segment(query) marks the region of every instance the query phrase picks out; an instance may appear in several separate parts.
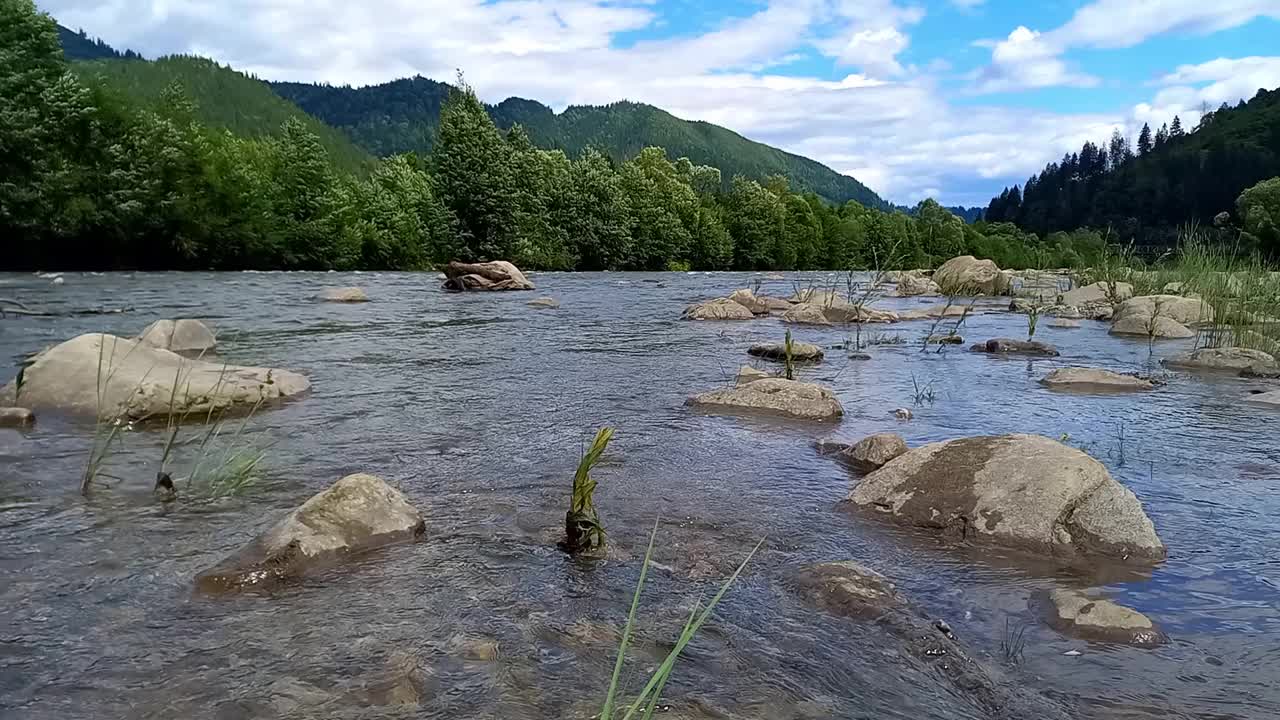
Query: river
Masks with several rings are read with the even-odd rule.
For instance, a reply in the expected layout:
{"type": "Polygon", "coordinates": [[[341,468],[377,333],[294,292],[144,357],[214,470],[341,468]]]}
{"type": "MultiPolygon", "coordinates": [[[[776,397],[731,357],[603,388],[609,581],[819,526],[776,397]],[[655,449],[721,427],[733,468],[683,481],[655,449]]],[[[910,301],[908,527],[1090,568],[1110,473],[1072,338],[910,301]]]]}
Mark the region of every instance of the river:
{"type": "MultiPolygon", "coordinates": [[[[1158,358],[1189,348],[1191,341],[1124,340],[1108,336],[1103,322],[1063,330],[1042,319],[1036,336],[1062,349],[1054,361],[1003,360],[957,348],[923,354],[918,343],[933,321],[867,326],[863,335],[902,335],[907,344],[871,346],[869,361],[850,361],[838,350],[800,376],[834,388],[847,412],[838,426],[698,414],[683,405],[689,395],[729,383],[753,342],[782,340],[781,321],[684,322],[681,307],[752,283],[750,274],[536,274],[537,293],[444,294],[431,273],[68,273],[62,286],[32,275],[0,274],[0,294],[55,311],[127,306],[125,314],[0,318],[0,361],[6,383],[27,354],[89,330],[132,336],[157,318],[200,317],[219,332],[219,356],[230,362],[293,369],[312,378],[310,394],[251,417],[243,437],[268,449],[261,483],[246,494],[213,502],[157,503],[149,492],[165,434],[152,428],[129,432],[108,467],[117,476],[84,498],[77,490],[94,431],[86,424],[44,416],[30,433],[0,429],[0,718],[587,718],[599,711],[651,525],[662,518],[628,678],[630,688],[666,654],[694,599],[708,597],[761,537],[767,542],[680,661],[664,696],[678,718],[980,718],[977,707],[884,659],[876,625],[824,613],[785,582],[791,570],[811,562],[854,559],[885,573],[924,614],[945,619],[973,653],[998,668],[1006,626],[1027,626],[1023,661],[995,672],[1047,694],[1080,718],[1275,718],[1280,709],[1280,448],[1275,411],[1242,403],[1249,381],[1171,373],[1154,393],[1123,397],[1054,394],[1036,383],[1052,367],[1075,364],[1163,373],[1158,358]],[[843,505],[852,477],[810,446],[822,438],[850,441],[879,431],[899,431],[911,445],[973,434],[1040,433],[1087,449],[1140,497],[1170,553],[1149,575],[1102,578],[896,528],[843,505]],[[428,520],[425,542],[385,549],[272,592],[212,598],[194,594],[191,580],[334,479],[368,471],[401,488],[428,520]],[[1157,620],[1172,642],[1155,650],[1070,641],[1044,625],[1027,605],[1033,592],[1054,587],[1095,587],[1157,620]],[[595,497],[612,546],[605,561],[571,561],[556,548],[574,466],[596,428],[616,427],[595,497]],[[406,656],[419,666],[419,701],[404,708],[378,704],[370,690],[406,656]],[[323,287],[362,286],[374,301],[354,306],[314,302],[323,287]],[[543,294],[563,302],[559,310],[536,310],[525,303],[543,294]],[[894,420],[899,406],[914,410],[910,423],[894,420]]],[[[999,311],[996,302],[982,303],[959,331],[970,341],[1026,334],[1026,317],[999,311]]],[[[795,328],[796,339],[829,346],[847,339],[845,328],[795,328]]],[[[789,277],[764,281],[762,293],[789,296],[794,277],[789,277]]],[[[921,300],[891,298],[876,307],[918,308],[921,300]]]]}

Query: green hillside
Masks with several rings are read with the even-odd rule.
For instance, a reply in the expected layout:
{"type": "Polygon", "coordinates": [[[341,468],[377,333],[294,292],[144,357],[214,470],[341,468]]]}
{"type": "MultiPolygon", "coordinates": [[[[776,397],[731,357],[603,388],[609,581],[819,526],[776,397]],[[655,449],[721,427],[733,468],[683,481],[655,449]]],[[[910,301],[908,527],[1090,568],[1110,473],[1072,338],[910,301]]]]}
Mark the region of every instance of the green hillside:
{"type": "MultiPolygon", "coordinates": [[[[692,162],[721,168],[726,188],[736,174],[759,180],[774,174],[786,175],[797,189],[810,190],[837,204],[851,199],[870,207],[885,208],[887,203],[855,179],[839,173],[815,161],[750,140],[727,129],[708,123],[682,120],[658,108],[640,103],[620,102],[604,106],[571,106],[560,114],[533,100],[510,98],[488,109],[497,127],[505,129],[519,122],[538,147],[563,150],[572,157],[592,145],[621,163],[649,145],[664,147],[671,157],[688,157],[692,162]]],[[[452,87],[420,76],[362,88],[294,83],[270,83],[278,93],[312,115],[347,132],[354,142],[376,155],[428,150],[434,139],[440,108],[452,87]]]]}
{"type": "Polygon", "coordinates": [[[350,171],[357,171],[367,166],[371,159],[368,153],[356,146],[345,134],[306,114],[291,102],[283,99],[260,80],[207,59],[187,56],[170,56],[151,61],[139,60],[101,60],[72,63],[72,68],[88,84],[102,83],[143,106],[157,106],[166,87],[178,81],[196,106],[198,120],[211,127],[226,129],[241,137],[256,138],[278,135],[284,122],[291,118],[298,118],[308,130],[316,135],[337,166],[350,171]]]}

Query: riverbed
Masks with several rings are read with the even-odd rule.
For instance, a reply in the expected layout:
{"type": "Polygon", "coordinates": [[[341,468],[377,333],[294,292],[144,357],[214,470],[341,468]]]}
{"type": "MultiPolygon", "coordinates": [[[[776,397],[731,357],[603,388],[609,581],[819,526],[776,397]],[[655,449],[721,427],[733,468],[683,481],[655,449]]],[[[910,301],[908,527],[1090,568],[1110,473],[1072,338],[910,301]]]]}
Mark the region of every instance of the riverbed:
{"type": "MultiPolygon", "coordinates": [[[[0,274],[0,294],[47,310],[128,309],[119,314],[0,318],[0,365],[7,383],[27,354],[87,331],[133,336],[156,318],[199,317],[219,332],[218,356],[230,362],[297,370],[311,377],[310,394],[251,416],[243,437],[267,450],[260,483],[242,495],[206,502],[157,503],[150,493],[165,434],[154,428],[131,431],[108,464],[112,475],[85,498],[78,491],[94,427],[50,416],[25,433],[0,429],[0,716],[18,718],[587,718],[599,711],[651,526],[660,517],[655,563],[640,608],[639,635],[626,676],[633,691],[668,651],[695,600],[708,598],[762,537],[764,546],[680,661],[664,695],[672,718],[980,718],[968,699],[885,661],[876,626],[818,610],[785,580],[806,563],[853,559],[886,574],[923,613],[940,619],[1001,678],[1042,692],[1081,718],[1271,718],[1280,716],[1280,487],[1280,413],[1241,401],[1260,381],[1166,371],[1158,362],[1194,342],[1111,338],[1104,322],[1057,329],[1042,317],[1035,337],[1058,345],[1060,359],[1008,360],[955,348],[920,350],[933,320],[863,327],[871,360],[850,360],[838,349],[799,376],[832,387],[847,412],[838,425],[700,414],[683,405],[689,395],[730,384],[751,343],[781,340],[787,327],[776,318],[736,322],[681,322],[682,307],[762,281],[761,293],[784,296],[826,274],[790,274],[783,281],[750,274],[537,273],[535,293],[446,294],[424,273],[67,273],[61,286],[34,275],[0,274]],[[854,477],[811,447],[816,440],[853,441],[884,430],[901,433],[911,445],[974,434],[1039,433],[1087,450],[1139,496],[1169,550],[1169,559],[1149,573],[1101,576],[897,528],[842,504],[854,477]],[[400,488],[427,518],[426,540],[375,552],[272,592],[212,598],[193,593],[192,576],[222,559],[314,493],[351,472],[372,472],[400,488]],[[1057,587],[1094,587],[1156,620],[1172,641],[1155,650],[1066,639],[1042,623],[1027,603],[1036,591],[1057,587]],[[574,467],[597,428],[616,427],[595,496],[612,548],[604,561],[571,560],[557,549],[574,467]],[[1168,384],[1141,395],[1063,395],[1037,384],[1045,372],[1071,364],[1158,374],[1168,384]],[[378,689],[409,658],[418,670],[414,703],[389,705],[378,689]],[[324,287],[362,286],[373,302],[348,305],[315,302],[324,287]],[[1007,663],[1000,645],[1009,628],[1027,627],[1021,661],[1007,663]],[[554,311],[525,304],[544,294],[563,303],[554,311]],[[896,408],[912,409],[912,421],[895,420],[896,408]]],[[[1026,319],[988,298],[957,331],[969,341],[1026,336],[1026,319]]],[[[855,338],[851,329],[795,327],[795,339],[829,347],[855,338]]],[[[938,299],[884,298],[875,307],[919,309],[938,299]]]]}

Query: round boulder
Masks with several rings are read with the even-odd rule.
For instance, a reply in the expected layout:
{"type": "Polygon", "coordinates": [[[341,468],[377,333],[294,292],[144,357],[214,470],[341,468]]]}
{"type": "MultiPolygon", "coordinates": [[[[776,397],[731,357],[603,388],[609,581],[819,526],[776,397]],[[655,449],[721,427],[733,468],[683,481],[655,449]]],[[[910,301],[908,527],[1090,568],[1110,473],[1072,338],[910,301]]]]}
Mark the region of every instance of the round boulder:
{"type": "Polygon", "coordinates": [[[765,378],[731,388],[717,390],[695,396],[686,401],[687,405],[707,410],[775,415],[805,420],[824,421],[838,420],[843,414],[843,409],[839,401],[830,390],[819,385],[780,378],[765,378]]]}
{"type": "Polygon", "coordinates": [[[1102,369],[1079,367],[1069,367],[1054,370],[1039,381],[1049,389],[1088,392],[1130,392],[1152,390],[1155,386],[1152,381],[1134,376],[1117,373],[1102,369]]]}
{"type": "Polygon", "coordinates": [[[865,438],[852,446],[842,453],[842,457],[855,467],[866,472],[878,469],[893,460],[907,453],[909,449],[904,439],[896,433],[880,433],[865,438]]]}
{"type": "Polygon", "coordinates": [[[1151,647],[1167,643],[1167,638],[1151,620],[1140,612],[1105,599],[1095,598],[1082,591],[1060,589],[1041,594],[1032,600],[1039,604],[1048,623],[1058,631],[1069,636],[1091,641],[1114,643],[1151,647]]]}
{"type": "Polygon", "coordinates": [[[960,256],[948,260],[933,273],[933,280],[944,294],[977,295],[999,295],[1007,292],[1010,286],[1009,278],[1001,272],[1000,268],[992,260],[978,260],[972,256],[960,256]]]}
{"type": "Polygon", "coordinates": [[[729,299],[742,305],[755,315],[767,315],[770,311],[770,305],[762,299],[755,296],[751,290],[747,289],[739,289],[730,294],[729,299]]]}
{"type": "Polygon", "coordinates": [[[755,317],[751,311],[738,302],[725,298],[719,298],[707,302],[688,306],[682,314],[682,318],[688,320],[749,320],[755,317]]]}
{"type": "Polygon", "coordinates": [[[464,291],[533,291],[535,287],[516,266],[506,261],[496,261],[481,263],[463,263],[455,261],[449,263],[443,270],[447,278],[443,285],[444,290],[457,292],[464,291]]]}
{"type": "Polygon", "coordinates": [[[1161,316],[1149,317],[1141,317],[1134,314],[1115,321],[1109,332],[1113,335],[1146,337],[1160,339],[1183,339],[1195,337],[1196,333],[1180,323],[1170,318],[1161,316]]]}
{"type": "Polygon", "coordinates": [[[182,354],[190,353],[195,354],[211,352],[216,348],[216,338],[212,331],[199,320],[189,319],[179,319],[177,320],[160,320],[153,323],[143,330],[138,340],[144,344],[182,354]]]}
{"type": "Polygon", "coordinates": [[[802,302],[791,306],[783,315],[783,322],[794,324],[801,324],[823,326],[832,324],[824,312],[823,308],[815,304],[802,302]]]}
{"type": "Polygon", "coordinates": [[[1213,307],[1199,299],[1170,295],[1151,295],[1130,298],[1118,305],[1113,319],[1118,322],[1125,319],[1134,318],[1144,321],[1154,317],[1167,318],[1183,325],[1192,325],[1204,322],[1212,322],[1214,318],[1213,307]]]}
{"type": "Polygon", "coordinates": [[[847,498],[856,505],[876,509],[902,524],[954,533],[964,538],[1060,557],[1103,556],[1119,560],[1151,562],[1163,560],[1167,551],[1135,495],[1113,479],[1101,463],[1079,450],[1042,436],[1016,434],[965,438],[929,444],[910,451],[859,481],[847,498]]]}
{"type": "MultiPolygon", "coordinates": [[[[825,352],[818,346],[813,344],[793,341],[791,345],[791,357],[793,361],[802,362],[813,362],[822,361],[825,352]]],[[[785,361],[787,354],[786,343],[762,343],[753,345],[748,350],[748,354],[770,360],[785,361]]]]}
{"type": "Polygon", "coordinates": [[[323,290],[319,295],[318,299],[325,302],[344,303],[360,303],[369,302],[369,298],[363,289],[356,287],[345,287],[341,288],[331,288],[323,290]]]}
{"type": "Polygon", "coordinates": [[[1134,292],[1132,284],[1121,282],[1111,283],[1099,281],[1094,283],[1076,288],[1061,295],[1060,304],[1068,306],[1081,307],[1104,304],[1108,305],[1124,301],[1132,297],[1134,292]]]}

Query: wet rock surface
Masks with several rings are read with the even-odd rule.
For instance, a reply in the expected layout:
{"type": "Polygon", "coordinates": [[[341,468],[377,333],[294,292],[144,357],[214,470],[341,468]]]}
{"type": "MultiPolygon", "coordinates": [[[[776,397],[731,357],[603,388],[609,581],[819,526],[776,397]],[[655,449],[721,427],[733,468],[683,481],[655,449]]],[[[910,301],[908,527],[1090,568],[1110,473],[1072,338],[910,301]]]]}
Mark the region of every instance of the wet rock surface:
{"type": "Polygon", "coordinates": [[[1256,366],[1260,368],[1276,368],[1276,361],[1273,356],[1260,350],[1232,347],[1202,348],[1166,359],[1164,364],[1181,369],[1231,371],[1240,372],[1256,366]]]}
{"type": "Polygon", "coordinates": [[[1138,392],[1154,389],[1155,385],[1151,380],[1101,369],[1080,367],[1069,367],[1054,370],[1040,380],[1041,384],[1051,389],[1087,392],[1138,392]]]}
{"type": "Polygon", "coordinates": [[[1121,335],[1162,339],[1183,339],[1195,337],[1196,332],[1170,318],[1162,316],[1152,317],[1143,317],[1132,315],[1116,320],[1109,331],[1113,335],[1121,335]]]}
{"type": "Polygon", "coordinates": [[[1166,643],[1167,638],[1154,622],[1140,612],[1087,592],[1078,590],[1058,589],[1038,594],[1033,600],[1033,606],[1038,606],[1049,625],[1065,635],[1092,641],[1152,647],[1166,643]]]}
{"type": "Polygon", "coordinates": [[[558,309],[560,306],[560,302],[554,298],[550,297],[541,297],[530,301],[527,304],[532,307],[544,309],[558,309]]]}
{"type": "Polygon", "coordinates": [[[833,393],[828,389],[819,385],[780,378],[765,378],[735,387],[712,391],[694,396],[687,401],[687,405],[707,410],[769,414],[807,420],[824,421],[836,421],[843,415],[843,409],[833,393]]]}
{"type": "Polygon", "coordinates": [[[369,302],[369,298],[365,291],[358,287],[343,287],[341,288],[332,288],[323,290],[317,297],[320,301],[338,303],[362,303],[369,302]]]}
{"type": "Polygon", "coordinates": [[[19,429],[29,427],[35,424],[35,414],[29,409],[20,407],[0,407],[0,428],[15,428],[19,429]]]}
{"type": "Polygon", "coordinates": [[[755,317],[753,313],[743,305],[727,298],[719,298],[704,303],[688,306],[684,311],[682,317],[687,320],[750,320],[755,317]]]}
{"type": "MultiPolygon", "coordinates": [[[[824,350],[815,344],[792,341],[790,352],[793,361],[808,362],[814,362],[822,360],[824,356],[824,350]]],[[[751,346],[748,350],[748,354],[770,360],[784,361],[787,355],[786,343],[759,343],[751,346]]]]}
{"type": "Polygon", "coordinates": [[[521,291],[534,290],[535,287],[515,265],[506,261],[495,261],[483,263],[463,263],[454,261],[448,264],[444,269],[446,280],[443,285],[444,289],[450,291],[521,291]]]}
{"type": "Polygon", "coordinates": [[[1055,357],[1059,355],[1059,351],[1052,345],[1038,341],[1031,341],[1008,338],[994,338],[985,342],[972,345],[970,349],[975,352],[980,352],[997,355],[1012,354],[1039,357],[1055,357]]]}
{"type": "Polygon", "coordinates": [[[769,313],[771,308],[769,303],[763,299],[757,298],[751,290],[747,289],[739,289],[730,294],[728,299],[738,303],[749,310],[754,315],[765,315],[769,313]]]}
{"type": "Polygon", "coordinates": [[[784,322],[794,324],[822,326],[833,324],[820,305],[802,302],[794,305],[785,312],[782,318],[784,322]]]}
{"type": "Polygon", "coordinates": [[[896,433],[879,433],[863,439],[856,443],[843,453],[842,457],[854,467],[865,472],[878,469],[898,457],[907,453],[909,449],[904,439],[896,433]]]}

